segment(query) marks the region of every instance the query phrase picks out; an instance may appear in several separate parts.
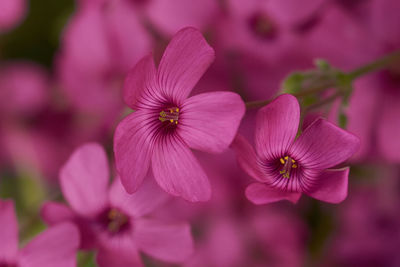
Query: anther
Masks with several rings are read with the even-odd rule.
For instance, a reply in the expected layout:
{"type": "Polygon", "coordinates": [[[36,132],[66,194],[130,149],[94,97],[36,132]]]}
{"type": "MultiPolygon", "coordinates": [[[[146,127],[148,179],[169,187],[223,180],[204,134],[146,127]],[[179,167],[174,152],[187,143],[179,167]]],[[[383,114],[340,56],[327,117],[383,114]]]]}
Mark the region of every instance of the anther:
{"type": "Polygon", "coordinates": [[[175,107],[171,107],[161,111],[159,114],[159,120],[162,122],[169,122],[169,123],[177,125],[178,124],[179,114],[179,108],[175,107]]]}

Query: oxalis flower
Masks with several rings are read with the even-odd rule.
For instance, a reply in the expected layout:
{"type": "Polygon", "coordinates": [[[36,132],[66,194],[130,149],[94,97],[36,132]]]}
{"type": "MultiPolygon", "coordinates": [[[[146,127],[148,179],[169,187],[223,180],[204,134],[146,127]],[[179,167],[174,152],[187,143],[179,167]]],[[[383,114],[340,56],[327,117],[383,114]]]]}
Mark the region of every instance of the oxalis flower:
{"type": "Polygon", "coordinates": [[[300,136],[295,140],[299,125],[300,115],[300,109],[297,99],[291,95],[285,94],[280,96],[271,103],[260,110],[257,116],[255,140],[255,152],[251,145],[239,134],[232,145],[237,154],[238,161],[242,168],[251,176],[259,182],[247,186],[246,195],[249,200],[256,204],[263,204],[286,199],[296,204],[302,193],[306,194],[316,199],[332,203],[339,203],[347,197],[347,190],[349,167],[338,169],[329,169],[343,162],[353,155],[359,147],[359,139],[350,133],[321,118],[316,120],[306,128],[300,136]]]}
{"type": "Polygon", "coordinates": [[[47,229],[32,240],[21,249],[18,249],[18,224],[13,200],[0,200],[0,267],[52,267],[56,266],[71,267],[76,266],[76,255],[79,244],[79,233],[76,227],[70,223],[64,223],[47,229]]]}
{"type": "Polygon", "coordinates": [[[129,193],[135,192],[143,181],[151,163],[154,176],[158,184],[167,192],[175,196],[180,196],[189,201],[207,201],[211,195],[211,188],[205,173],[189,148],[192,148],[208,152],[221,152],[229,146],[233,139],[245,110],[244,104],[239,95],[231,92],[215,92],[201,94],[188,98],[192,89],[214,59],[214,51],[207,43],[199,31],[193,28],[184,28],[175,35],[166,49],[157,70],[151,55],[144,57],[129,73],[124,86],[124,100],[135,112],[126,117],[117,127],[114,138],[114,149],[117,169],[121,178],[122,184],[129,193]]]}
{"type": "Polygon", "coordinates": [[[60,173],[60,183],[63,194],[70,206],[55,202],[48,202],[43,205],[41,215],[45,222],[52,226],[67,221],[74,222],[80,229],[82,240],[80,245],[81,249],[97,249],[97,262],[100,267],[135,266],[143,266],[139,253],[140,251],[164,261],[176,263],[182,262],[190,256],[193,250],[193,242],[190,231],[190,226],[186,223],[167,222],[151,218],[149,214],[168,200],[169,195],[162,191],[152,179],[147,179],[139,190],[134,194],[129,195],[123,188],[117,177],[109,187],[109,169],[106,154],[103,148],[95,143],[88,143],[78,148],[63,167],[60,173]]]}

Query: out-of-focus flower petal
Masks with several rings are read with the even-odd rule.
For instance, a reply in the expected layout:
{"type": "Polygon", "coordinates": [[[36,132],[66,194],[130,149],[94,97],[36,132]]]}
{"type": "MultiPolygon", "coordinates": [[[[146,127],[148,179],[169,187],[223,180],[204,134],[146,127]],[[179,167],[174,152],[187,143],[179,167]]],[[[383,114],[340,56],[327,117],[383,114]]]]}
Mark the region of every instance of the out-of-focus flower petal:
{"type": "Polygon", "coordinates": [[[25,14],[27,9],[27,5],[26,0],[2,0],[0,3],[0,33],[4,31],[8,30],[15,26],[18,22],[19,23],[25,14]]]}
{"type": "Polygon", "coordinates": [[[50,201],[48,201],[42,205],[40,213],[41,217],[47,224],[51,226],[62,222],[68,221],[72,221],[75,217],[75,215],[73,211],[66,205],[61,203],[50,201]]]}
{"type": "Polygon", "coordinates": [[[18,224],[15,212],[14,204],[12,200],[0,200],[0,241],[1,239],[0,246],[0,262],[4,260],[7,262],[13,262],[16,260],[18,251],[18,224]]]}
{"type": "Polygon", "coordinates": [[[83,217],[88,217],[95,216],[106,207],[108,198],[107,195],[109,178],[109,170],[107,158],[105,151],[99,144],[93,143],[88,143],[78,148],[71,156],[60,172],[60,182],[64,197],[67,199],[72,209],[83,217]]]}
{"type": "Polygon", "coordinates": [[[266,204],[275,202],[283,200],[287,200],[293,203],[297,203],[297,202],[301,196],[301,193],[291,192],[271,188],[264,184],[260,183],[254,183],[249,185],[246,189],[246,196],[249,200],[255,204],[266,204]]]}
{"type": "Polygon", "coordinates": [[[19,266],[36,267],[52,267],[56,266],[65,267],[76,267],[76,255],[79,244],[79,233],[76,227],[70,223],[64,223],[50,228],[42,233],[31,241],[20,251],[19,258],[19,266]]]}
{"type": "Polygon", "coordinates": [[[190,227],[188,224],[171,224],[148,219],[141,219],[136,221],[134,237],[140,250],[156,258],[167,261],[180,263],[187,259],[193,252],[193,241],[191,236],[190,227]]]}
{"type": "Polygon", "coordinates": [[[128,267],[126,266],[142,267],[143,265],[142,261],[138,252],[134,250],[127,252],[115,251],[103,249],[100,249],[97,254],[96,258],[97,264],[98,262],[99,267],[128,267]]]}

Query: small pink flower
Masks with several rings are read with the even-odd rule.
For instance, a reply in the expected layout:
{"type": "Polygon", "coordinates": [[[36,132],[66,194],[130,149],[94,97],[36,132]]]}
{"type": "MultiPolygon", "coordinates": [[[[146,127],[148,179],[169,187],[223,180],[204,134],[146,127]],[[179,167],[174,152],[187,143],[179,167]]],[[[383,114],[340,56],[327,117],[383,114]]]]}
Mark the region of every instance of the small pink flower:
{"type": "Polygon", "coordinates": [[[147,215],[166,201],[168,197],[151,179],[147,180],[135,194],[129,195],[123,188],[118,178],[109,186],[109,171],[106,154],[103,148],[97,144],[91,143],[82,146],[75,151],[62,169],[60,175],[61,188],[70,208],[62,204],[51,202],[46,203],[42,209],[42,218],[51,225],[66,221],[74,221],[80,228],[82,236],[81,247],[85,249],[98,248],[97,260],[100,266],[141,266],[139,250],[164,261],[175,262],[180,262],[184,260],[192,253],[193,247],[189,224],[183,223],[179,224],[165,223],[158,220],[147,218],[147,215]]]}
{"type": "Polygon", "coordinates": [[[290,95],[286,94],[280,96],[271,103],[260,110],[257,117],[255,141],[256,152],[242,136],[237,136],[232,146],[236,151],[239,163],[246,172],[260,183],[252,183],[246,190],[246,195],[248,199],[256,204],[269,203],[285,199],[295,203],[303,193],[320,200],[332,203],[339,203],[347,197],[347,189],[349,168],[335,169],[329,169],[345,161],[355,153],[359,146],[359,139],[353,135],[325,120],[318,119],[305,129],[301,135],[295,140],[299,125],[300,117],[300,109],[297,99],[290,95]]]}
{"type": "Polygon", "coordinates": [[[56,266],[71,267],[76,266],[76,254],[79,244],[79,232],[73,224],[67,223],[61,224],[46,230],[27,244],[24,248],[18,250],[18,225],[13,201],[9,200],[0,200],[0,267],[52,267],[56,266]]]}
{"type": "Polygon", "coordinates": [[[201,94],[188,98],[191,90],[209,66],[214,59],[214,51],[207,43],[199,31],[193,28],[184,28],[175,35],[165,51],[157,70],[151,55],[144,57],[128,75],[124,88],[124,100],[135,112],[126,117],[117,127],[114,138],[114,149],[117,169],[121,177],[122,184],[129,193],[135,192],[141,184],[148,170],[151,162],[154,176],[158,184],[167,192],[175,196],[180,196],[189,201],[207,201],[211,195],[211,190],[208,179],[199,163],[189,148],[210,152],[221,152],[229,146],[233,139],[245,110],[244,104],[239,95],[231,92],[215,92],[201,94]]]}
{"type": "Polygon", "coordinates": [[[22,19],[25,14],[27,9],[27,5],[26,0],[2,0],[0,3],[0,33],[9,30],[18,24],[22,19]]]}

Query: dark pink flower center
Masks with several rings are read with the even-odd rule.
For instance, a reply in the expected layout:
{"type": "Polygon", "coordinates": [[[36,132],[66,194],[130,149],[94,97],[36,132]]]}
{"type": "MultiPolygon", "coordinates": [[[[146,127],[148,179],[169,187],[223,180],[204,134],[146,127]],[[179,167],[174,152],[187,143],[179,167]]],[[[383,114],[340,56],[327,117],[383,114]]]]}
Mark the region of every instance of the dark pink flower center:
{"type": "Polygon", "coordinates": [[[179,116],[179,108],[175,107],[172,107],[164,109],[159,113],[159,119],[162,123],[173,124],[171,125],[176,125],[178,124],[179,116]]]}
{"type": "Polygon", "coordinates": [[[104,211],[100,217],[101,223],[104,227],[105,227],[107,231],[113,234],[121,233],[126,231],[131,227],[129,217],[125,214],[119,210],[115,208],[111,208],[104,211]]]}
{"type": "Polygon", "coordinates": [[[296,169],[298,167],[297,163],[294,159],[289,156],[284,156],[286,157],[280,158],[280,162],[282,165],[282,169],[280,170],[280,174],[285,178],[290,178],[290,177],[292,170],[292,169],[296,169]]]}
{"type": "Polygon", "coordinates": [[[252,32],[259,38],[265,40],[269,39],[273,39],[276,35],[277,33],[277,29],[275,25],[267,15],[263,13],[256,13],[250,17],[248,21],[248,24],[252,32]]]}

